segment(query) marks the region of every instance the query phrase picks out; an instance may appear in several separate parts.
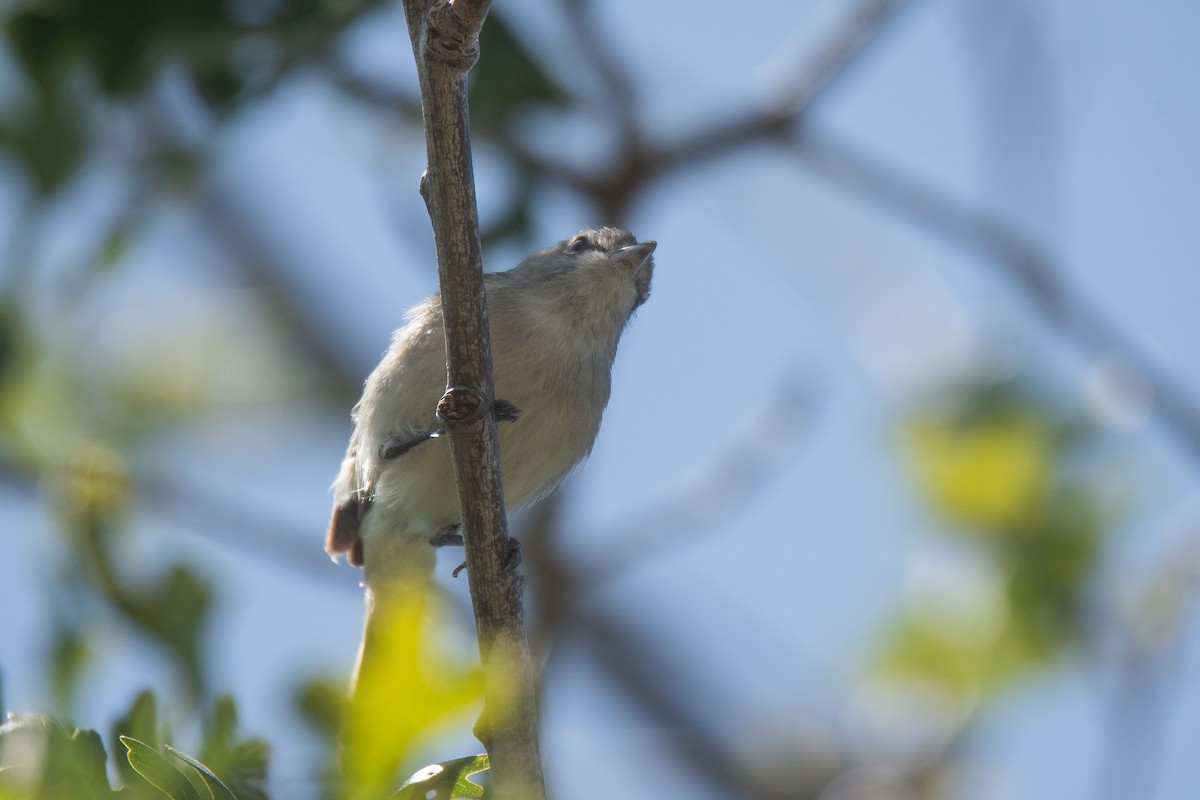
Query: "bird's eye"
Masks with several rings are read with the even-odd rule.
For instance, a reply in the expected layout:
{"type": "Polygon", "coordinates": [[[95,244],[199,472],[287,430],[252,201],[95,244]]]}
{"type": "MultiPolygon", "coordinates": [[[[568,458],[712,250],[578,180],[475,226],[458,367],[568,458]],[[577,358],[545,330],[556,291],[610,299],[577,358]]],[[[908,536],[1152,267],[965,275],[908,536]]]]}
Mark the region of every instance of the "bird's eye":
{"type": "Polygon", "coordinates": [[[571,240],[568,244],[566,249],[568,253],[577,254],[587,251],[591,246],[591,243],[586,235],[580,235],[571,240]]]}

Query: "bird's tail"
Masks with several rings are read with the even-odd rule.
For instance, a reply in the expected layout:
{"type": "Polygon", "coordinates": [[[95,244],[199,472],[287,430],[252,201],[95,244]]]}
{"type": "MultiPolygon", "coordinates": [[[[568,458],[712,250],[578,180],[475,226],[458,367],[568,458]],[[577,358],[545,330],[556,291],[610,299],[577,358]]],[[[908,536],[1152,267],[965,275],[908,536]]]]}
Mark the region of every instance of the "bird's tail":
{"type": "MultiPolygon", "coordinates": [[[[407,735],[406,710],[413,702],[412,692],[419,686],[425,627],[425,607],[431,572],[419,558],[409,568],[389,575],[386,581],[368,579],[363,637],[352,682],[350,701],[343,724],[341,759],[342,772],[356,785],[385,787],[392,778],[396,765],[388,755],[406,752],[406,742],[397,740],[407,735]]],[[[428,552],[432,561],[432,549],[424,542],[413,542],[428,552]]]]}

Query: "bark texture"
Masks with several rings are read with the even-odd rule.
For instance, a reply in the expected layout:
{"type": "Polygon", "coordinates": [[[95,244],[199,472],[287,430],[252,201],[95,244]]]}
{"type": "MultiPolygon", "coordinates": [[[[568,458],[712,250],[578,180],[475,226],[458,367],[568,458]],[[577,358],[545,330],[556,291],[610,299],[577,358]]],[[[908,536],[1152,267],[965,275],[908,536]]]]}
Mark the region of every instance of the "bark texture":
{"type": "Polygon", "coordinates": [[[516,571],[505,569],[513,548],[507,532],[494,408],[494,393],[466,97],[467,74],[478,58],[478,36],[490,4],[489,0],[404,0],[405,11],[420,80],[428,169],[420,184],[433,224],[447,345],[448,389],[438,410],[449,437],[461,507],[467,569],[485,683],[485,707],[475,731],[490,755],[494,787],[501,798],[545,798],[538,733],[537,710],[522,607],[522,580],[516,571]]]}

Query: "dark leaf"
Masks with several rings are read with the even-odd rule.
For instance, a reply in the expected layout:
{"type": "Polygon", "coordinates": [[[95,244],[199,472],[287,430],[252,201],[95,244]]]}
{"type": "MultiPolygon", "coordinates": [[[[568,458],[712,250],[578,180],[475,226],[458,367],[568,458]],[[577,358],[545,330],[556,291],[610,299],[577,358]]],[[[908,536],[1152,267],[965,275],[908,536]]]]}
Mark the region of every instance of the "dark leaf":
{"type": "Polygon", "coordinates": [[[199,773],[211,793],[213,800],[239,800],[234,794],[217,776],[211,769],[192,757],[168,745],[166,749],[170,754],[183,761],[199,773]]]}
{"type": "MultiPolygon", "coordinates": [[[[113,726],[113,738],[119,745],[122,735],[146,743],[156,750],[161,744],[158,728],[157,704],[153,693],[148,690],[143,690],[137,696],[124,716],[116,721],[113,726]]],[[[134,780],[135,771],[127,760],[117,759],[117,765],[123,781],[127,784],[134,780]]]]}
{"type": "Polygon", "coordinates": [[[561,106],[569,104],[571,99],[526,50],[524,44],[513,35],[501,17],[493,13],[488,16],[480,36],[480,60],[471,71],[468,95],[472,127],[481,131],[497,130],[518,112],[532,105],[561,106]]]}
{"type": "Polygon", "coordinates": [[[241,800],[265,800],[266,796],[262,788],[266,781],[270,747],[262,740],[257,738],[239,738],[236,704],[230,696],[222,696],[216,701],[211,721],[207,727],[199,758],[213,773],[220,776],[241,800]]]}
{"type": "Polygon", "coordinates": [[[346,712],[347,698],[344,685],[322,680],[313,680],[300,687],[295,702],[298,709],[304,720],[324,739],[331,742],[336,739],[342,727],[346,712]]]}
{"type": "Polygon", "coordinates": [[[82,101],[77,92],[64,88],[53,91],[34,95],[27,104],[0,121],[0,145],[10,150],[26,168],[36,190],[43,196],[50,195],[72,176],[82,160],[85,152],[85,127],[82,111],[82,101]]]}
{"type": "Polygon", "coordinates": [[[64,15],[35,8],[31,8],[12,15],[8,22],[8,37],[17,58],[29,76],[44,92],[56,85],[68,68],[72,59],[82,48],[83,43],[79,34],[64,15]]]}
{"type": "Polygon", "coordinates": [[[135,771],[172,800],[204,800],[184,774],[174,766],[159,752],[145,743],[128,736],[121,736],[120,741],[128,749],[128,760],[135,771]]]}

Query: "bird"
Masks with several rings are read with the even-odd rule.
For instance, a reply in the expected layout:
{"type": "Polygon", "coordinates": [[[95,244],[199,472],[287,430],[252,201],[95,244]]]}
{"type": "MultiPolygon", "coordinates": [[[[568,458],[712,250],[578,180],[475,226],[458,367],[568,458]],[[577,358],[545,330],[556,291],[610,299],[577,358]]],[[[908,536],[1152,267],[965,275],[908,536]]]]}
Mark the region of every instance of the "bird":
{"type": "MultiPolygon", "coordinates": [[[[544,497],[591,452],[611,390],[611,369],[621,335],[633,314],[649,297],[656,241],[640,242],[627,230],[605,227],[583,231],[529,256],[510,270],[484,274],[497,413],[499,448],[506,510],[510,512],[544,497]]],[[[432,579],[436,547],[461,543],[459,503],[449,448],[435,411],[446,388],[446,354],[440,295],[434,294],[410,309],[377,367],[366,380],[362,396],[352,411],[353,433],[333,486],[334,504],[325,543],[328,555],[362,567],[367,600],[367,641],[372,609],[388,598],[408,596],[432,579]]]]}

